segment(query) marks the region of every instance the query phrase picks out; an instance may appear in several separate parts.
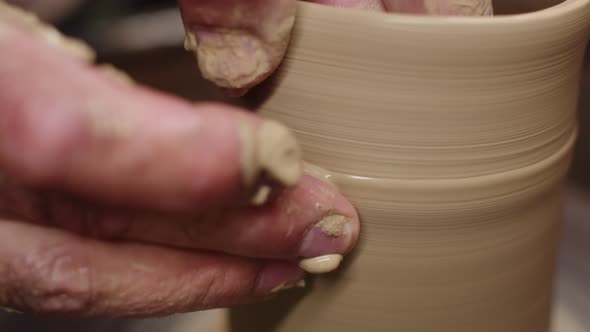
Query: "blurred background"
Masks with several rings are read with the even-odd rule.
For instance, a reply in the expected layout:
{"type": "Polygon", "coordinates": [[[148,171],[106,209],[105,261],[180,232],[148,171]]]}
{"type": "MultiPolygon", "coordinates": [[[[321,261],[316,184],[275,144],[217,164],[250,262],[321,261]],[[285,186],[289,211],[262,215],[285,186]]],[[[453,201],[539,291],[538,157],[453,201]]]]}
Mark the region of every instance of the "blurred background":
{"type": "MultiPolygon", "coordinates": [[[[9,2],[35,11],[45,20],[55,25],[66,34],[85,40],[98,51],[99,61],[111,63],[130,74],[137,82],[193,100],[223,100],[221,93],[200,79],[193,56],[183,50],[184,34],[181,19],[174,0],[105,0],[97,1],[75,0],[9,0],[9,2]]],[[[561,248],[554,320],[555,332],[590,332],[590,233],[590,57],[587,56],[581,88],[579,111],[581,130],[574,162],[571,173],[565,217],[566,221],[561,248]]],[[[222,332],[223,311],[213,311],[148,320],[111,320],[63,321],[25,315],[0,313],[0,332],[104,332],[222,332]]],[[[535,10],[560,1],[556,0],[521,0],[522,5],[516,5],[510,0],[498,0],[493,4],[497,13],[505,13],[535,10]]]]}

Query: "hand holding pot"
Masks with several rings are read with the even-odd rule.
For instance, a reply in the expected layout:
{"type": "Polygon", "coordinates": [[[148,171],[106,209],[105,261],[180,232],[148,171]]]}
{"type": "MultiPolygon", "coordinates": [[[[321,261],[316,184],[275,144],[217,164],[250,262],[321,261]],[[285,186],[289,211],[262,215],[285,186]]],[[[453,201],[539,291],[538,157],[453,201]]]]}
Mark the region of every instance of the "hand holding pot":
{"type": "MultiPolygon", "coordinates": [[[[236,96],[244,95],[248,90],[268,77],[278,66],[288,47],[291,31],[295,21],[296,0],[258,0],[252,1],[230,0],[214,1],[178,0],[187,32],[186,49],[194,51],[203,77],[236,96]]],[[[492,0],[469,0],[465,1],[449,0],[312,0],[311,2],[336,6],[402,13],[436,15],[452,15],[475,16],[492,15],[492,0]]]]}
{"type": "MultiPolygon", "coordinates": [[[[348,253],[356,243],[360,224],[354,208],[333,187],[311,177],[301,175],[300,151],[290,132],[278,124],[262,120],[255,115],[227,106],[215,104],[196,105],[134,85],[129,78],[108,66],[93,66],[93,52],[78,42],[66,39],[34,18],[5,5],[0,5],[0,44],[3,51],[0,84],[0,193],[0,305],[31,312],[76,316],[149,316],[224,306],[263,299],[280,290],[300,285],[305,273],[296,264],[297,258],[348,253]]],[[[267,77],[277,67],[286,48],[293,20],[294,1],[180,1],[186,24],[195,39],[189,38],[187,46],[198,49],[201,68],[208,79],[238,95],[267,77]]],[[[426,6],[397,7],[376,1],[342,1],[332,5],[428,12],[426,6]]]]}
{"type": "Polygon", "coordinates": [[[239,109],[217,104],[193,104],[137,85],[113,68],[93,65],[93,52],[83,44],[65,38],[33,17],[0,2],[0,130],[0,307],[9,307],[19,311],[72,316],[150,316],[225,306],[264,299],[280,290],[301,285],[304,275],[297,262],[298,258],[348,253],[356,242],[359,226],[355,210],[334,188],[320,181],[303,175],[299,148],[287,128],[239,109]]]}

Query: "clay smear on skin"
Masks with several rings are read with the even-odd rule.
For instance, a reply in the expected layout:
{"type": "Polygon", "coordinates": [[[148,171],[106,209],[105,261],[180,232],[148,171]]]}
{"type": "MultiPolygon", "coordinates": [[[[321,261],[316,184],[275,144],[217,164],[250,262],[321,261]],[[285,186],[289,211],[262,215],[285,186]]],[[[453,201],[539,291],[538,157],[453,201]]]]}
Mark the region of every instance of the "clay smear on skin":
{"type": "Polygon", "coordinates": [[[213,32],[200,31],[199,36],[199,44],[196,48],[196,53],[199,67],[204,78],[223,88],[241,88],[247,86],[265,74],[272,70],[273,60],[263,41],[250,33],[250,32],[231,29],[218,29],[213,32]]]}
{"type": "Polygon", "coordinates": [[[184,45],[185,50],[188,51],[196,51],[198,45],[197,44],[196,38],[194,34],[191,32],[187,32],[186,35],[184,45]]]}
{"type": "Polygon", "coordinates": [[[243,95],[248,88],[263,80],[267,76],[277,67],[290,42],[291,32],[295,21],[294,8],[288,10],[284,17],[269,17],[253,26],[247,26],[239,28],[213,27],[209,25],[192,25],[186,27],[185,49],[194,53],[202,76],[216,85],[227,90],[231,90],[236,95],[243,95]]]}
{"type": "Polygon", "coordinates": [[[265,204],[267,202],[272,190],[270,186],[262,185],[255,194],[252,200],[252,205],[257,206],[261,206],[265,204]]]}
{"type": "Polygon", "coordinates": [[[103,73],[114,81],[117,81],[121,83],[129,86],[134,84],[135,83],[133,79],[126,73],[120,70],[114,66],[110,64],[103,64],[98,67],[103,73]]]}
{"type": "Polygon", "coordinates": [[[330,237],[335,237],[348,236],[351,234],[345,234],[343,230],[345,224],[351,222],[350,218],[339,215],[331,215],[322,219],[315,227],[319,227],[324,234],[330,237]]]}
{"type": "MultiPolygon", "coordinates": [[[[241,158],[241,171],[243,184],[247,187],[254,185],[262,173],[267,174],[280,183],[286,186],[293,186],[297,184],[303,174],[302,160],[302,156],[300,148],[294,136],[285,126],[273,121],[265,121],[256,128],[250,123],[242,122],[240,125],[240,135],[242,151],[241,158]]],[[[263,186],[257,190],[252,202],[257,205],[264,204],[270,194],[270,187],[263,186]]]]}
{"type": "MultiPolygon", "coordinates": [[[[338,268],[343,259],[343,256],[339,254],[331,254],[316,257],[301,259],[299,265],[304,270],[313,274],[322,274],[331,272],[338,268]]],[[[351,235],[345,231],[345,225],[351,222],[351,219],[347,217],[339,215],[328,215],[315,225],[314,228],[319,228],[323,234],[329,237],[336,238],[345,236],[347,237],[351,235]]],[[[316,207],[324,208],[323,206],[317,203],[316,207]]]]}

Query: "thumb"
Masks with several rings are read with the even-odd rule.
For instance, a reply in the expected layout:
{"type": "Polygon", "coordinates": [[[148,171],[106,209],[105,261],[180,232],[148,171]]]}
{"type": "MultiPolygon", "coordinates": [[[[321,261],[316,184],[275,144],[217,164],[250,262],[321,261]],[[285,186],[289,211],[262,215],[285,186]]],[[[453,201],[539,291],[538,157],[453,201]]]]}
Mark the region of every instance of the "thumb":
{"type": "Polygon", "coordinates": [[[178,0],[187,34],[185,48],[194,51],[203,77],[220,87],[226,89],[233,95],[239,96],[269,76],[278,66],[287,48],[295,18],[295,0],[251,0],[247,1],[235,0],[178,0]]]}
{"type": "Polygon", "coordinates": [[[445,16],[449,15],[456,16],[491,16],[493,12],[492,5],[492,0],[464,0],[460,1],[454,0],[382,0],[385,7],[390,12],[426,14],[432,15],[445,16]]]}

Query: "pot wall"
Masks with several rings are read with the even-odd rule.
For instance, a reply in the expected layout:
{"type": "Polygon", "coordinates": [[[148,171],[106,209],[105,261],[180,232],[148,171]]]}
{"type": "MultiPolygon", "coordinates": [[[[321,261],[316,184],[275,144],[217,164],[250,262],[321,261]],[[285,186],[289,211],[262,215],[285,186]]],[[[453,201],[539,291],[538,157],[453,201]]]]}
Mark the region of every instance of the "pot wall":
{"type": "Polygon", "coordinates": [[[552,292],[555,251],[562,213],[562,186],[576,134],[576,110],[580,69],[586,43],[590,0],[570,0],[554,8],[526,15],[486,18],[425,18],[340,10],[302,3],[295,35],[287,59],[275,80],[249,102],[266,116],[287,124],[297,133],[308,161],[325,169],[325,173],[356,205],[362,218],[363,230],[360,247],[338,274],[316,278],[308,294],[290,294],[274,302],[237,309],[232,312],[232,332],[257,331],[339,331],[492,332],[538,332],[547,330],[552,292]]]}

